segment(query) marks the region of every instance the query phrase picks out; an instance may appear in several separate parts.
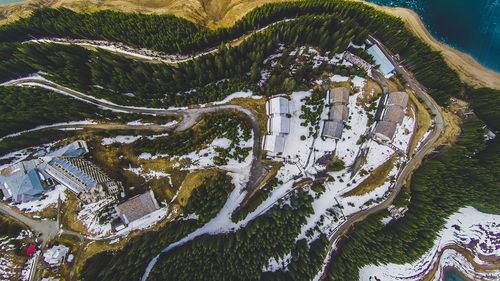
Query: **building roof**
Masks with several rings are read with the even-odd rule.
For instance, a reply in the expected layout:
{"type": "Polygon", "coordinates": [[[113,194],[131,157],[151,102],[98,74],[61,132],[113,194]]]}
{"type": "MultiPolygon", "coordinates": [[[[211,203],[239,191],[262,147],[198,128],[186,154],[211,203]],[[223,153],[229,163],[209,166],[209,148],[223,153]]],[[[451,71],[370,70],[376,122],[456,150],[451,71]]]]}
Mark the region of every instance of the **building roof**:
{"type": "Polygon", "coordinates": [[[374,57],[376,64],[380,65],[379,70],[384,76],[386,76],[393,72],[395,68],[394,67],[393,65],[378,46],[374,45],[368,49],[367,52],[374,57]]]}
{"type": "Polygon", "coordinates": [[[72,158],[58,157],[54,157],[49,163],[46,170],[49,174],[76,193],[80,193],[81,191],[90,189],[99,183],[113,181],[91,162],[79,157],[72,158]]]}
{"type": "Polygon", "coordinates": [[[336,105],[330,108],[329,117],[332,120],[334,120],[346,122],[348,119],[349,114],[349,110],[347,106],[342,104],[343,105],[336,105]]]}
{"type": "Polygon", "coordinates": [[[265,135],[264,140],[263,149],[270,152],[277,153],[282,153],[284,150],[285,140],[283,136],[275,135],[265,135]]]}
{"type": "Polygon", "coordinates": [[[118,214],[124,223],[128,224],[144,216],[153,212],[159,208],[158,204],[156,200],[152,191],[151,191],[135,196],[123,203],[116,206],[115,208],[118,214]]]}
{"type": "Polygon", "coordinates": [[[323,129],[322,136],[330,138],[339,139],[342,137],[342,133],[344,128],[344,123],[340,121],[335,120],[333,121],[325,121],[323,129]]]}
{"type": "Polygon", "coordinates": [[[383,121],[386,121],[393,122],[401,124],[404,118],[404,111],[398,106],[392,105],[390,106],[389,106],[385,109],[383,117],[383,121]]]}
{"type": "Polygon", "coordinates": [[[290,131],[290,118],[283,116],[278,115],[274,115],[269,119],[268,124],[268,131],[274,134],[288,134],[290,131]]]}
{"type": "Polygon", "coordinates": [[[393,122],[383,121],[381,121],[377,123],[375,130],[375,134],[382,138],[386,140],[391,140],[396,132],[397,124],[393,122]]]}
{"type": "Polygon", "coordinates": [[[389,105],[394,105],[399,106],[403,108],[406,108],[409,98],[407,93],[405,92],[394,92],[389,94],[388,99],[386,104],[389,105]]]}
{"type": "Polygon", "coordinates": [[[343,87],[339,87],[332,89],[330,92],[330,103],[333,104],[341,103],[344,104],[348,104],[349,100],[349,91],[347,88],[343,87]]]}
{"type": "Polygon", "coordinates": [[[65,257],[69,251],[69,248],[63,245],[57,245],[47,250],[43,255],[44,261],[51,265],[56,265],[61,263],[64,261],[65,257]]]}
{"type": "Polygon", "coordinates": [[[268,102],[268,114],[272,115],[273,114],[289,114],[289,100],[284,97],[277,97],[270,99],[268,102]]]}
{"type": "Polygon", "coordinates": [[[34,160],[24,161],[15,164],[5,169],[0,172],[0,188],[1,188],[5,198],[10,199],[16,202],[25,202],[33,199],[45,191],[45,189],[42,184],[38,168],[42,162],[37,159],[34,160]]]}
{"type": "Polygon", "coordinates": [[[52,157],[64,156],[69,157],[76,157],[84,154],[88,152],[88,148],[86,142],[81,140],[79,140],[74,142],[60,148],[54,151],[48,153],[47,156],[52,157]]]}

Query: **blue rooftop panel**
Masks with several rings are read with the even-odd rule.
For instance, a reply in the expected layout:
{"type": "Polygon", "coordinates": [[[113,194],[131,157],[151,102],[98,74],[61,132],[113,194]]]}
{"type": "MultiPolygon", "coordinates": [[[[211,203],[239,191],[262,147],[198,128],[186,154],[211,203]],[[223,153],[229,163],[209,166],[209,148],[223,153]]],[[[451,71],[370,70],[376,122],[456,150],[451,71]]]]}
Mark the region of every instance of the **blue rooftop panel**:
{"type": "Polygon", "coordinates": [[[375,58],[376,64],[380,65],[379,70],[384,76],[386,76],[391,73],[394,72],[394,67],[392,63],[387,58],[377,45],[374,45],[368,49],[367,52],[375,58]]]}

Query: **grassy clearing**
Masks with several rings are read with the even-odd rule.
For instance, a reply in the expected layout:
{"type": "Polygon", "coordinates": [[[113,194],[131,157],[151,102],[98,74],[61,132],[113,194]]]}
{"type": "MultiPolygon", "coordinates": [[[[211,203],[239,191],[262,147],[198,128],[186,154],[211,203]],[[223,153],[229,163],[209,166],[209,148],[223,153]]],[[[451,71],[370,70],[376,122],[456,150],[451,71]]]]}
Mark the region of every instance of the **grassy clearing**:
{"type": "Polygon", "coordinates": [[[416,119],[416,128],[409,147],[408,154],[411,156],[414,152],[418,143],[429,129],[431,117],[428,111],[424,105],[418,101],[413,92],[407,91],[410,98],[410,103],[414,105],[416,119]]]}
{"type": "Polygon", "coordinates": [[[358,196],[363,195],[372,191],[381,185],[387,180],[387,176],[394,167],[394,163],[397,157],[393,156],[387,161],[369,174],[371,175],[353,189],[346,193],[341,196],[345,197],[354,196],[358,196]]]}
{"type": "Polygon", "coordinates": [[[215,169],[208,169],[206,170],[201,170],[193,172],[187,175],[186,176],[177,195],[176,202],[180,204],[181,206],[185,206],[187,203],[192,191],[201,184],[202,184],[205,179],[213,176],[219,171],[215,169]]]}
{"type": "Polygon", "coordinates": [[[228,103],[232,104],[244,106],[249,108],[256,112],[259,120],[259,124],[261,131],[262,135],[268,134],[267,133],[267,125],[268,117],[266,113],[266,99],[264,98],[259,99],[247,98],[235,98],[228,103]]]}

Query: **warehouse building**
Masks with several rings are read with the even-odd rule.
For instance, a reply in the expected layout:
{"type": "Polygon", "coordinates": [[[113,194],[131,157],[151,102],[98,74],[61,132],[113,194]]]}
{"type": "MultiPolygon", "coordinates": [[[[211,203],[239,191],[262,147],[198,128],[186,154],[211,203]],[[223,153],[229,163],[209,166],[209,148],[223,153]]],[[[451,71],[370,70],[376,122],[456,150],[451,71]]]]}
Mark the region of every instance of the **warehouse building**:
{"type": "Polygon", "coordinates": [[[408,103],[409,98],[407,93],[403,92],[393,92],[388,95],[385,102],[385,107],[382,113],[381,121],[378,122],[375,128],[375,132],[374,133],[376,137],[383,141],[388,141],[392,140],[396,131],[397,125],[402,124],[405,114],[405,110],[408,103]]]}
{"type": "Polygon", "coordinates": [[[145,193],[135,196],[123,203],[115,206],[115,209],[123,223],[127,225],[134,221],[143,217],[159,209],[159,206],[155,198],[152,190],[145,193]]]}
{"type": "Polygon", "coordinates": [[[22,161],[0,171],[0,188],[3,193],[4,199],[19,203],[33,200],[39,198],[43,192],[47,190],[43,185],[41,166],[43,166],[43,162],[38,159],[34,159],[36,160],[22,161]]]}
{"type": "Polygon", "coordinates": [[[391,61],[387,58],[383,52],[377,45],[374,45],[368,49],[367,52],[371,55],[372,55],[376,63],[376,64],[380,66],[378,70],[386,77],[390,76],[392,74],[395,72],[395,68],[391,61]]]}
{"type": "Polygon", "coordinates": [[[349,101],[349,90],[344,87],[338,87],[329,91],[329,97],[330,109],[327,121],[325,119],[322,133],[322,137],[327,138],[340,139],[344,128],[344,124],[348,121],[349,113],[348,105],[349,101]]]}
{"type": "Polygon", "coordinates": [[[278,96],[270,99],[266,104],[266,111],[269,117],[267,127],[269,134],[264,137],[263,144],[263,149],[271,153],[276,154],[283,153],[285,144],[285,136],[290,133],[290,101],[286,97],[282,96],[278,96]]]}

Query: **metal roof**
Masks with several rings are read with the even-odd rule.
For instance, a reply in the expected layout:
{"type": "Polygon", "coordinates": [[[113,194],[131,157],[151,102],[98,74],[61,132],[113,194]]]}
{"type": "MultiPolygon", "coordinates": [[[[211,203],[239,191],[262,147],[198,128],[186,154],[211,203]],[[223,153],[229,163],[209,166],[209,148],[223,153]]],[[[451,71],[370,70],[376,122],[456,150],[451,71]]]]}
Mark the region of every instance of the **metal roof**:
{"type": "Polygon", "coordinates": [[[392,92],[394,93],[390,93],[386,104],[389,105],[395,105],[404,108],[407,106],[409,98],[408,94],[405,92],[392,92]]]}
{"type": "Polygon", "coordinates": [[[152,191],[150,191],[140,195],[135,196],[123,203],[116,206],[115,208],[118,214],[124,223],[128,224],[148,214],[153,212],[159,208],[158,204],[156,200],[152,191]]]}
{"type": "Polygon", "coordinates": [[[269,132],[273,133],[274,134],[288,134],[290,131],[290,118],[289,118],[282,116],[277,115],[279,116],[274,115],[269,119],[268,128],[269,132]]]}
{"type": "Polygon", "coordinates": [[[336,105],[330,108],[329,117],[330,119],[340,121],[346,122],[348,119],[349,114],[349,110],[347,106],[342,104],[343,105],[336,105]]]}
{"type": "Polygon", "coordinates": [[[282,153],[284,150],[285,140],[283,136],[275,135],[265,135],[264,140],[263,149],[270,152],[277,153],[282,153]]]}
{"type": "Polygon", "coordinates": [[[393,122],[401,124],[404,118],[404,111],[398,106],[392,105],[390,106],[389,106],[385,109],[383,117],[383,121],[386,121],[393,122]]]}
{"type": "Polygon", "coordinates": [[[377,123],[375,130],[375,134],[381,138],[388,141],[392,139],[395,133],[397,127],[397,123],[385,121],[381,121],[377,123]]]}
{"type": "Polygon", "coordinates": [[[349,91],[347,88],[343,87],[339,87],[332,89],[330,92],[330,103],[335,104],[340,103],[344,104],[348,104],[349,100],[349,91]]]}
{"type": "Polygon", "coordinates": [[[270,99],[268,103],[268,114],[289,114],[289,100],[283,97],[276,97],[271,99],[270,99]]]}
{"type": "Polygon", "coordinates": [[[324,124],[322,135],[324,137],[339,139],[342,137],[342,133],[344,128],[344,126],[343,122],[336,120],[332,121],[325,121],[324,124]]]}
{"type": "Polygon", "coordinates": [[[379,70],[384,76],[386,76],[394,71],[395,69],[393,65],[378,46],[374,45],[368,49],[367,52],[374,57],[376,64],[380,65],[379,70]]]}
{"type": "Polygon", "coordinates": [[[81,140],[79,140],[74,142],[60,148],[47,154],[47,156],[52,157],[64,156],[69,157],[75,157],[79,156],[88,152],[88,148],[86,142],[81,140]]]}
{"type": "Polygon", "coordinates": [[[0,175],[0,188],[1,188],[5,198],[10,199],[16,202],[24,202],[29,201],[37,197],[46,190],[43,186],[39,174],[38,167],[41,161],[37,160],[26,161],[20,162],[3,170],[0,175]]]}

